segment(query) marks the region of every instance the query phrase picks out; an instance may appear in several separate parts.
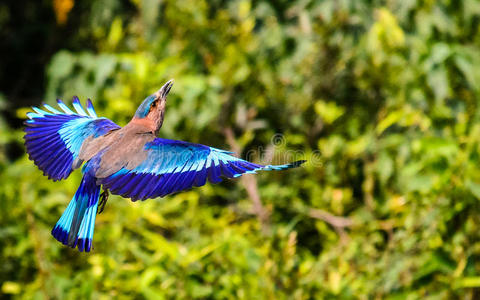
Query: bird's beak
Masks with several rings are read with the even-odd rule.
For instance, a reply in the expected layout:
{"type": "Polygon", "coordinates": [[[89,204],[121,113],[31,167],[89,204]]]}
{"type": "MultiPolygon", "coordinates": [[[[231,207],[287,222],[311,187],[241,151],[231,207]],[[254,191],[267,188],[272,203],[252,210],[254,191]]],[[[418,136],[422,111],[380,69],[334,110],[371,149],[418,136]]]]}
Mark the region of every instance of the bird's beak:
{"type": "Polygon", "coordinates": [[[166,97],[170,91],[172,86],[173,86],[174,80],[172,79],[166,83],[158,90],[156,94],[160,97],[164,99],[166,99],[166,97]]]}

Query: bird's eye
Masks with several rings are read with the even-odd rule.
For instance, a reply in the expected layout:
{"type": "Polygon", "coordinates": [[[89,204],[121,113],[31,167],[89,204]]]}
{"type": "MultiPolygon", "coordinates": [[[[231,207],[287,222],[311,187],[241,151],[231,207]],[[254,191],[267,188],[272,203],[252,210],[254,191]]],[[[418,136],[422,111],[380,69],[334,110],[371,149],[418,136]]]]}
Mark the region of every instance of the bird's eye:
{"type": "Polygon", "coordinates": [[[151,106],[152,107],[156,107],[157,101],[154,101],[151,106]]]}

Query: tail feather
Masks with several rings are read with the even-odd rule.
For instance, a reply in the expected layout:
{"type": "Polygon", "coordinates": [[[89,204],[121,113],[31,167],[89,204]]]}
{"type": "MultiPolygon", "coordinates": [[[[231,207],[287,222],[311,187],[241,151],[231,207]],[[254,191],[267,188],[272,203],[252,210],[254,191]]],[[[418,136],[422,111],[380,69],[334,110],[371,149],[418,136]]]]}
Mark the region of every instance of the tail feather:
{"type": "Polygon", "coordinates": [[[88,252],[91,250],[96,216],[100,191],[100,186],[96,184],[96,179],[89,174],[85,174],[77,191],[63,214],[53,229],[52,234],[58,241],[73,248],[78,247],[78,250],[88,252]]]}

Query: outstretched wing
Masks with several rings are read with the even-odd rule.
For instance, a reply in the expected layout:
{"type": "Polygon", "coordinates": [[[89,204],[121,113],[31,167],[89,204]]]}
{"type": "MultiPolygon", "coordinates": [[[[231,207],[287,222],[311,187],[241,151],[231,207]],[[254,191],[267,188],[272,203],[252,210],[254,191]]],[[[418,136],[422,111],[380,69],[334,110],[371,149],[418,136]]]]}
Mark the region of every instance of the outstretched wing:
{"type": "Polygon", "coordinates": [[[159,138],[157,138],[151,142],[146,144],[143,150],[147,152],[146,158],[142,162],[132,169],[123,168],[116,172],[102,179],[101,183],[114,194],[117,194],[135,201],[139,199],[144,200],[150,198],[160,197],[187,189],[204,185],[208,179],[211,183],[217,183],[221,181],[221,177],[234,178],[246,173],[254,173],[260,170],[282,170],[298,166],[305,161],[298,161],[290,164],[274,166],[270,165],[265,166],[249,162],[232,156],[230,152],[202,145],[159,138]]]}
{"type": "Polygon", "coordinates": [[[105,118],[98,118],[96,114],[90,99],[87,100],[87,112],[83,109],[78,98],[74,96],[73,103],[76,113],[67,107],[61,100],[56,100],[59,106],[64,112],[60,111],[46,104],[44,106],[46,111],[33,106],[34,112],[27,113],[29,120],[25,121],[25,146],[30,158],[44,174],[55,181],[67,178],[73,170],[72,164],[78,156],[81,147],[84,141],[88,138],[101,136],[112,130],[121,128],[111,121],[105,118]]]}

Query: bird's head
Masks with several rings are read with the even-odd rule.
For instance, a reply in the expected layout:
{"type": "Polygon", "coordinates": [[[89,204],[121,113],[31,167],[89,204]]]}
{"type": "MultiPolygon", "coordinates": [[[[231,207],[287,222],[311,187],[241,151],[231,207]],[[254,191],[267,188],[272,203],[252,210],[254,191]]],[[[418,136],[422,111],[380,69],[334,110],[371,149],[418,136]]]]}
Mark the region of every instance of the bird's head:
{"type": "Polygon", "coordinates": [[[162,125],[163,122],[166,103],[167,96],[170,91],[173,84],[173,79],[166,83],[155,93],[145,98],[141,104],[137,109],[134,118],[137,122],[144,123],[150,127],[152,127],[152,131],[158,131],[162,125]]]}

